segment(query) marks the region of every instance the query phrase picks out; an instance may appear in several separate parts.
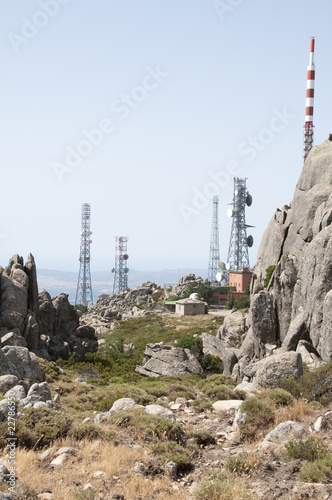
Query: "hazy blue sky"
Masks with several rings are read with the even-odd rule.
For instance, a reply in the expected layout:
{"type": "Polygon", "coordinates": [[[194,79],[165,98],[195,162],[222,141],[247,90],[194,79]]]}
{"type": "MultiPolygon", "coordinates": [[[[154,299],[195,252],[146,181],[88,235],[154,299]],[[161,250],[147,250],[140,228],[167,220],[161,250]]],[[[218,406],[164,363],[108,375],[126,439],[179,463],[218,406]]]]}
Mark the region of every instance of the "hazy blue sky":
{"type": "Polygon", "coordinates": [[[227,205],[232,200],[233,174],[248,178],[247,185],[253,197],[253,205],[247,211],[247,223],[253,225],[254,246],[250,252],[250,262],[254,265],[260,239],[275,209],[290,201],[302,167],[302,137],[305,108],[306,70],[309,60],[310,36],[316,36],[316,55],[315,144],[323,142],[331,131],[332,3],[328,0],[283,0],[279,1],[251,0],[78,0],[0,0],[0,24],[2,72],[0,125],[1,131],[0,264],[5,265],[12,254],[16,252],[26,257],[30,250],[35,256],[38,267],[78,271],[81,202],[91,203],[92,221],[92,271],[110,269],[114,263],[114,235],[128,235],[129,267],[143,270],[184,267],[202,268],[208,265],[213,193],[219,178],[221,258],[226,260],[231,224],[226,215],[227,205]]]}

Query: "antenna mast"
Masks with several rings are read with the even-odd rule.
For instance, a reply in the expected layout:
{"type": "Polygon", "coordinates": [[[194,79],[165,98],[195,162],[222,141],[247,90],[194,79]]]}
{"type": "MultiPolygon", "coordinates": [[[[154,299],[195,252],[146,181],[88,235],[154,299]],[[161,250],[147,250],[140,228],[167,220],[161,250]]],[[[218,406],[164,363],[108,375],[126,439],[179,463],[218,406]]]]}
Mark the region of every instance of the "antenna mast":
{"type": "Polygon", "coordinates": [[[305,161],[309,153],[313,146],[314,125],[313,124],[314,98],[315,72],[314,56],[315,40],[313,37],[310,44],[310,57],[309,64],[307,70],[307,79],[306,102],[306,112],[304,128],[304,136],[303,157],[305,161]]]}
{"type": "Polygon", "coordinates": [[[114,277],[113,294],[118,294],[122,291],[128,289],[128,274],[129,270],[127,266],[127,261],[129,257],[127,253],[127,247],[128,237],[123,236],[115,237],[115,267],[111,271],[115,273],[114,277]]]}
{"type": "Polygon", "coordinates": [[[91,208],[90,204],[84,203],[86,204],[82,204],[81,215],[81,234],[80,255],[79,259],[80,265],[77,289],[75,303],[76,305],[80,304],[86,306],[93,304],[92,290],[90,268],[90,262],[91,258],[90,253],[90,245],[93,241],[89,237],[93,234],[90,230],[90,224],[91,208]]]}
{"type": "Polygon", "coordinates": [[[219,239],[219,234],[218,211],[219,197],[214,195],[213,200],[213,208],[212,225],[210,245],[209,263],[208,272],[208,280],[212,283],[217,280],[216,276],[218,271],[219,271],[218,262],[220,260],[219,239]]]}
{"type": "Polygon", "coordinates": [[[248,248],[252,247],[253,243],[253,238],[250,234],[247,238],[247,227],[253,227],[246,224],[245,217],[245,208],[247,204],[248,208],[252,203],[252,197],[247,190],[246,185],[246,178],[242,179],[235,177],[234,180],[234,188],[232,208],[228,209],[227,214],[232,220],[232,227],[227,260],[226,269],[229,270],[240,270],[245,267],[249,267],[249,255],[248,248]]]}

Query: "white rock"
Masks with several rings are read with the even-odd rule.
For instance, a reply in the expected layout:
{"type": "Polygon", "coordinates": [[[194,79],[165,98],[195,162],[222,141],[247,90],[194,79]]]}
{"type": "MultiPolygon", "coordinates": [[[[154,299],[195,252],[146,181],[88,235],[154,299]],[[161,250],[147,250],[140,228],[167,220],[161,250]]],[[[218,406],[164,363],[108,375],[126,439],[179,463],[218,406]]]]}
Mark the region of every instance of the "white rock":
{"type": "Polygon", "coordinates": [[[68,457],[68,454],[65,453],[55,458],[55,459],[49,464],[54,467],[58,467],[64,465],[64,464],[68,457]]]}
{"type": "Polygon", "coordinates": [[[131,398],[121,398],[114,402],[114,403],[112,407],[109,411],[110,414],[115,414],[125,410],[136,408],[140,408],[142,409],[143,407],[139,405],[131,398]]]}
{"type": "Polygon", "coordinates": [[[168,418],[172,420],[175,420],[175,416],[172,411],[160,405],[152,404],[153,405],[148,405],[145,407],[146,413],[155,416],[159,416],[168,418]]]}
{"type": "Polygon", "coordinates": [[[288,421],[280,424],[265,437],[263,441],[270,441],[278,443],[291,440],[305,435],[306,433],[305,429],[301,425],[296,422],[292,421],[288,421]]]}
{"type": "Polygon", "coordinates": [[[59,449],[58,449],[56,453],[55,452],[55,457],[57,457],[64,454],[68,454],[76,456],[78,451],[78,450],[72,447],[63,447],[59,449]]]}
{"type": "Polygon", "coordinates": [[[217,401],[212,405],[215,412],[225,412],[231,410],[236,410],[240,407],[243,402],[242,400],[220,400],[222,401],[217,401]]]}

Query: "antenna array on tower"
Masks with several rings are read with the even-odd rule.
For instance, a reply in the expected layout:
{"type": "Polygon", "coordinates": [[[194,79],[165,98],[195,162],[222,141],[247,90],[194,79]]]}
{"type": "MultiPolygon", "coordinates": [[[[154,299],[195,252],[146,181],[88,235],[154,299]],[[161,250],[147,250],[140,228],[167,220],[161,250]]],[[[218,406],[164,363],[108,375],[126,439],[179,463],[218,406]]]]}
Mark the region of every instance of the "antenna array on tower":
{"type": "Polygon", "coordinates": [[[128,289],[128,274],[129,270],[127,266],[127,261],[129,257],[127,253],[127,245],[128,237],[120,236],[115,237],[115,267],[111,271],[115,273],[114,277],[113,294],[118,294],[122,291],[128,289]]]}
{"type": "Polygon", "coordinates": [[[90,268],[90,262],[91,258],[90,253],[90,245],[93,241],[89,237],[93,234],[90,230],[90,226],[91,208],[90,204],[84,203],[86,204],[82,204],[81,219],[81,234],[80,255],[79,259],[80,265],[77,289],[75,303],[76,305],[80,304],[85,306],[93,304],[92,290],[90,268]]]}
{"type": "Polygon", "coordinates": [[[235,177],[234,180],[234,189],[232,207],[227,212],[228,216],[232,218],[232,227],[227,260],[226,269],[229,270],[240,270],[245,267],[249,267],[249,256],[248,247],[253,246],[253,238],[250,234],[247,238],[247,227],[253,227],[246,225],[245,217],[245,207],[252,205],[252,198],[246,187],[246,178],[242,179],[235,177]]]}

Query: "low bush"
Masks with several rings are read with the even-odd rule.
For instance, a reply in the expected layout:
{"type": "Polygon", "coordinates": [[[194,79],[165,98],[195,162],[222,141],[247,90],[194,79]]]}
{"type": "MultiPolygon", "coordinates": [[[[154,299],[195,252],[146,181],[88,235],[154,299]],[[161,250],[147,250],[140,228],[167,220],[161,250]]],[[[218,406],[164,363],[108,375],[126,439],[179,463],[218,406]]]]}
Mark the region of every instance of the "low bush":
{"type": "Polygon", "coordinates": [[[332,454],[328,454],[323,458],[307,463],[301,468],[299,475],[300,481],[309,483],[326,482],[332,480],[332,454]]]}
{"type": "Polygon", "coordinates": [[[211,400],[206,398],[201,398],[203,399],[195,399],[192,403],[191,405],[193,409],[196,413],[200,413],[205,411],[210,410],[213,408],[211,400]]]}
{"type": "Polygon", "coordinates": [[[224,369],[224,365],[223,361],[220,357],[207,354],[201,361],[201,365],[204,371],[210,373],[220,373],[222,374],[224,369]]]}
{"type": "Polygon", "coordinates": [[[266,392],[261,393],[259,397],[263,398],[267,398],[273,401],[276,407],[279,408],[277,407],[287,406],[293,403],[294,399],[292,395],[287,391],[283,389],[279,388],[275,388],[266,392]]]}
{"type": "Polygon", "coordinates": [[[298,383],[293,379],[286,379],[281,382],[282,388],[288,391],[296,398],[302,397],[310,402],[317,401],[324,406],[327,406],[332,403],[332,362],[331,362],[313,370],[310,370],[304,366],[304,372],[298,383]]]}
{"type": "Polygon", "coordinates": [[[214,435],[207,429],[202,428],[204,429],[200,429],[194,430],[191,434],[191,436],[200,447],[204,447],[216,443],[216,439],[214,435]]]}
{"type": "Polygon", "coordinates": [[[38,449],[48,446],[56,439],[67,437],[71,425],[71,421],[68,416],[59,411],[43,407],[38,409],[28,408],[16,421],[16,438],[17,436],[19,446],[29,449],[33,448],[38,449]]]}
{"type": "Polygon", "coordinates": [[[163,417],[156,417],[146,414],[145,409],[139,410],[132,410],[124,411],[111,417],[110,422],[115,424],[120,427],[130,428],[133,434],[135,434],[139,437],[148,441],[153,441],[155,438],[163,441],[168,440],[180,443],[185,440],[185,432],[180,424],[163,417]]]}
{"type": "Polygon", "coordinates": [[[289,442],[285,445],[289,458],[293,459],[297,459],[309,461],[314,461],[320,459],[325,458],[328,454],[327,450],[323,447],[321,445],[315,438],[310,438],[306,440],[293,440],[289,442]]]}
{"type": "Polygon", "coordinates": [[[253,453],[248,453],[244,452],[237,455],[228,459],[225,465],[225,468],[234,474],[238,474],[240,475],[245,474],[250,476],[259,468],[260,462],[259,458],[253,453]]]}
{"type": "Polygon", "coordinates": [[[237,309],[246,309],[250,307],[250,297],[248,296],[243,296],[234,301],[233,307],[237,309]]]}
{"type": "Polygon", "coordinates": [[[42,358],[37,358],[38,363],[45,373],[47,382],[50,383],[54,382],[58,380],[60,375],[60,370],[58,366],[55,362],[48,361],[42,358]]]}
{"type": "Polygon", "coordinates": [[[111,441],[114,439],[115,433],[111,431],[107,431],[101,428],[100,426],[93,423],[82,423],[71,427],[70,431],[68,432],[68,436],[78,441],[86,440],[88,441],[97,440],[95,439],[102,440],[111,441]]]}
{"type": "Polygon", "coordinates": [[[240,407],[240,411],[246,414],[246,423],[240,427],[240,434],[243,439],[249,441],[255,439],[258,435],[262,434],[267,427],[274,421],[273,411],[271,407],[271,401],[257,397],[250,397],[243,402],[240,407]]]}
{"type": "Polygon", "coordinates": [[[239,478],[233,476],[229,473],[223,472],[214,472],[201,481],[194,493],[194,498],[197,500],[250,500],[252,497],[248,491],[248,489],[243,481],[239,478]]]}

